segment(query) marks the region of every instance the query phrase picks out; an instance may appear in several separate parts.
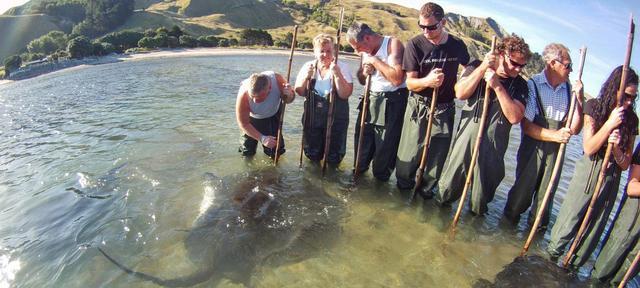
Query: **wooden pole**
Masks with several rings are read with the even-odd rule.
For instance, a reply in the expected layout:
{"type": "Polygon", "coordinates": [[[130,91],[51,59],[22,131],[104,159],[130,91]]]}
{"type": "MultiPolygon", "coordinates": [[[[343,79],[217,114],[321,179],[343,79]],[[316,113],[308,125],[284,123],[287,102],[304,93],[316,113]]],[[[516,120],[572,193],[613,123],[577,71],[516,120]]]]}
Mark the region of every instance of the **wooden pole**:
{"type": "MultiPolygon", "coordinates": [[[[274,165],[278,165],[280,144],[282,140],[282,130],[284,117],[286,106],[286,102],[283,100],[281,100],[281,107],[279,120],[279,124],[277,132],[277,138],[275,154],[274,161],[274,165]]],[[[294,25],[294,31],[291,46],[290,56],[288,60],[287,79],[286,77],[287,83],[289,85],[292,63],[293,55],[295,50],[297,35],[298,25],[294,25]]]]}
{"type": "MultiPolygon", "coordinates": [[[[466,179],[465,184],[459,203],[457,210],[452,223],[452,230],[454,230],[456,226],[465,203],[465,199],[469,189],[472,180],[473,172],[478,156],[481,142],[484,132],[490,101],[491,103],[490,95],[491,89],[487,82],[485,89],[483,104],[483,109],[479,127],[478,132],[472,154],[472,157],[466,179]]],[[[497,37],[493,35],[492,41],[491,50],[494,54],[495,52],[497,37]]]]}
{"type": "MultiPolygon", "coordinates": [[[[336,98],[337,94],[338,94],[335,75],[333,75],[332,80],[332,84],[329,95],[329,104],[327,116],[327,121],[325,135],[324,150],[322,164],[322,175],[324,176],[326,170],[331,138],[331,133],[333,122],[333,115],[336,98]]],[[[340,11],[339,25],[337,30],[336,43],[334,50],[334,65],[338,65],[338,59],[340,44],[340,37],[343,23],[344,9],[345,8],[341,8],[340,11]]]]}
{"type": "Polygon", "coordinates": [[[433,125],[433,120],[435,112],[439,87],[433,88],[428,119],[426,130],[423,142],[424,144],[419,167],[416,173],[415,180],[415,184],[410,200],[409,198],[410,203],[414,201],[421,184],[427,161],[427,156],[430,144],[432,127],[433,125]]]}
{"type": "MultiPolygon", "coordinates": [[[[528,250],[542,219],[547,207],[548,203],[551,198],[551,193],[554,187],[558,182],[560,174],[560,170],[567,143],[560,143],[558,152],[550,180],[545,192],[542,202],[539,207],[537,213],[534,223],[532,226],[520,256],[525,256],[528,250]]],[[[573,94],[571,100],[567,119],[564,127],[570,129],[575,110],[576,101],[580,101],[583,99],[577,99],[581,95],[573,94]]],[[[580,61],[578,72],[578,80],[581,80],[586,54],[587,47],[581,48],[580,61]]]]}
{"type": "Polygon", "coordinates": [[[369,101],[371,82],[371,75],[367,75],[366,80],[365,86],[364,97],[362,104],[362,113],[360,119],[360,126],[357,150],[356,149],[356,154],[354,166],[354,180],[359,176],[359,164],[360,160],[364,133],[366,123],[366,116],[368,112],[369,101]]]}
{"type": "Polygon", "coordinates": [[[637,266],[638,266],[638,262],[640,262],[640,253],[637,253],[631,265],[625,274],[622,281],[620,283],[618,287],[619,288],[624,288],[629,280],[630,280],[632,275],[635,271],[637,266]]]}
{"type": "MultiPolygon", "coordinates": [[[[591,215],[593,212],[595,203],[601,192],[602,184],[606,175],[607,168],[612,151],[613,146],[608,143],[598,178],[589,206],[583,218],[579,229],[568,252],[563,261],[563,267],[567,267],[573,258],[575,251],[582,240],[586,231],[586,229],[590,222],[591,215]]],[[[628,73],[633,43],[635,25],[633,21],[633,17],[631,15],[630,27],[630,31],[628,35],[628,41],[625,61],[623,67],[619,90],[617,92],[617,105],[618,107],[622,106],[624,92],[627,80],[628,73]]]]}

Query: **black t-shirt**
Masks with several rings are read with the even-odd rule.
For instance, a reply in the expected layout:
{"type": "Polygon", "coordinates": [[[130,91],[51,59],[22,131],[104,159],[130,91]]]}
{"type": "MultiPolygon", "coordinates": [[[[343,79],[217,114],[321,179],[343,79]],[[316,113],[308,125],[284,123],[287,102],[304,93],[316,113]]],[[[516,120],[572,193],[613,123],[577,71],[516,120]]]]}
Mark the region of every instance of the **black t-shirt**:
{"type": "MultiPolygon", "coordinates": [[[[403,57],[403,70],[410,72],[418,72],[418,77],[421,78],[426,76],[433,68],[442,68],[445,75],[443,83],[439,90],[438,97],[438,103],[447,103],[453,101],[454,97],[454,86],[457,81],[458,65],[468,65],[470,58],[466,46],[463,41],[456,37],[449,34],[447,42],[437,46],[427,40],[423,33],[414,37],[407,42],[403,57]]],[[[416,93],[426,97],[431,97],[433,92],[431,87],[416,93]]]]}
{"type": "MultiPolygon", "coordinates": [[[[504,88],[511,97],[513,99],[518,101],[526,106],[526,102],[528,97],[528,86],[526,81],[518,74],[515,78],[503,78],[498,76],[499,81],[504,88]]],[[[478,60],[474,60],[468,65],[468,69],[465,70],[462,77],[466,77],[473,72],[473,70],[480,66],[482,62],[478,60]]],[[[483,78],[476,88],[474,93],[480,97],[484,97],[486,82],[483,78]]],[[[495,91],[491,90],[491,95],[492,99],[496,96],[495,91]]]]}

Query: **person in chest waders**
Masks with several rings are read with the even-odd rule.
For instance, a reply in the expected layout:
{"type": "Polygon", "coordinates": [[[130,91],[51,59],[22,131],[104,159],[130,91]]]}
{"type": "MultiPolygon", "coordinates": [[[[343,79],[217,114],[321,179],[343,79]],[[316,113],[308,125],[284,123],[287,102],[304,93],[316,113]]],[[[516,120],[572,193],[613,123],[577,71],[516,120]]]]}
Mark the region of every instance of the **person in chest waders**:
{"type": "MultiPolygon", "coordinates": [[[[375,178],[382,181],[387,181],[395,167],[397,150],[403,122],[403,117],[407,101],[408,91],[404,82],[406,73],[402,70],[402,60],[404,49],[402,42],[395,37],[387,36],[382,36],[374,32],[366,23],[354,23],[347,32],[347,40],[357,53],[361,53],[363,58],[362,64],[358,71],[357,75],[361,84],[365,84],[365,75],[371,75],[370,101],[368,109],[362,109],[363,100],[359,106],[359,119],[363,110],[368,110],[364,127],[359,168],[358,175],[366,171],[372,161],[372,172],[375,178]]],[[[359,136],[361,126],[357,125],[355,130],[354,149],[358,151],[359,136]]]]}
{"type": "Polygon", "coordinates": [[[335,78],[337,91],[333,113],[334,119],[327,162],[332,165],[339,165],[346,153],[346,142],[349,119],[348,97],[352,94],[353,88],[351,72],[346,63],[339,60],[334,66],[334,38],[326,34],[318,34],[313,40],[315,60],[304,63],[297,76],[295,84],[295,90],[297,94],[305,98],[305,110],[303,115],[304,133],[304,152],[307,158],[316,163],[323,159],[325,136],[329,105],[328,101],[333,79],[335,78]]]}
{"type": "Polygon", "coordinates": [[[630,68],[624,92],[629,96],[624,97],[622,106],[618,107],[616,97],[621,81],[623,66],[619,66],[611,73],[601,89],[598,98],[589,99],[584,105],[584,112],[583,143],[584,155],[576,164],[575,171],[556,220],[551,231],[551,236],[547,251],[551,260],[556,260],[563,254],[564,250],[576,234],[593,195],[607,147],[607,143],[613,146],[612,152],[600,194],[594,205],[589,225],[577,247],[575,255],[569,263],[575,268],[582,266],[593,253],[602,234],[614,205],[622,171],[627,170],[630,164],[635,137],[638,133],[638,119],[634,111],[633,104],[637,90],[639,76],[630,68]]]}
{"type": "MultiPolygon", "coordinates": [[[[279,121],[280,100],[282,99],[285,103],[291,103],[295,97],[295,93],[284,77],[272,71],[267,71],[260,73],[254,73],[247,79],[242,82],[237,96],[236,107],[236,119],[239,126],[243,133],[241,140],[241,145],[238,151],[244,156],[253,156],[256,152],[258,141],[263,145],[264,153],[270,157],[275,157],[276,137],[279,121]]],[[[285,153],[284,140],[281,139],[279,155],[285,153]]]]}
{"type": "Polygon", "coordinates": [[[493,199],[496,189],[505,175],[504,156],[508,145],[511,126],[520,122],[523,117],[528,93],[527,83],[519,74],[523,69],[531,55],[529,47],[522,38],[514,35],[503,38],[497,46],[495,55],[491,52],[487,53],[483,61],[474,61],[463,73],[455,88],[457,99],[466,100],[462,108],[460,120],[451,150],[439,182],[439,192],[435,198],[440,205],[449,205],[460,198],[471,163],[472,153],[479,129],[485,129],[481,140],[479,154],[473,173],[471,196],[471,213],[481,216],[488,211],[487,204],[493,199]],[[483,101],[490,101],[486,127],[480,127],[483,101]],[[490,99],[484,99],[485,84],[491,88],[490,99]]]}
{"type": "MultiPolygon", "coordinates": [[[[632,161],[626,193],[621,200],[617,215],[615,216],[609,236],[604,241],[603,247],[598,256],[594,265],[591,277],[600,284],[607,283],[612,287],[617,287],[622,281],[625,274],[629,269],[634,259],[640,250],[640,220],[640,178],[640,144],[636,146],[635,151],[632,157],[632,161]]],[[[633,279],[638,272],[637,266],[628,279],[633,279]]],[[[635,99],[637,95],[629,94],[635,99]]]]}
{"type": "Polygon", "coordinates": [[[403,58],[403,69],[407,72],[406,85],[411,92],[408,98],[397,155],[396,168],[397,188],[402,189],[409,189],[414,188],[416,175],[421,159],[429,114],[434,113],[430,142],[421,187],[417,187],[422,197],[431,199],[446,159],[452,137],[455,111],[454,98],[454,86],[457,80],[457,72],[460,65],[467,65],[470,58],[466,46],[462,40],[448,33],[445,29],[446,21],[442,7],[437,4],[430,2],[423,5],[421,9],[418,24],[423,33],[414,37],[407,42],[403,58]],[[436,111],[429,111],[434,89],[438,89],[436,111]]]}
{"type": "MultiPolygon", "coordinates": [[[[534,75],[527,81],[528,87],[528,98],[524,118],[521,123],[522,136],[517,156],[517,161],[515,182],[508,193],[508,197],[504,212],[505,217],[513,223],[517,224],[521,215],[531,206],[528,221],[532,224],[551,178],[560,143],[567,143],[571,135],[579,133],[582,123],[582,111],[580,101],[576,103],[570,130],[564,127],[567,120],[569,107],[572,95],[571,87],[568,81],[572,66],[569,50],[563,44],[551,43],[544,48],[543,57],[546,65],[543,71],[534,75]]],[[[542,219],[540,230],[544,230],[548,224],[553,202],[551,201],[542,219]]],[[[578,80],[573,87],[578,98],[582,100],[582,83],[578,80]]],[[[555,186],[551,193],[551,200],[555,192],[555,186]]]]}

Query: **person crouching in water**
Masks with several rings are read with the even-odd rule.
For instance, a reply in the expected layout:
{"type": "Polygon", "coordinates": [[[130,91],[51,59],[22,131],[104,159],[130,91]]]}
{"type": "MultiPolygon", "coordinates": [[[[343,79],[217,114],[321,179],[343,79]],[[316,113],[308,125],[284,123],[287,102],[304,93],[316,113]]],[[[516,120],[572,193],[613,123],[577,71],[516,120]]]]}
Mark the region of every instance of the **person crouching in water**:
{"type": "Polygon", "coordinates": [[[347,65],[341,61],[334,65],[334,39],[326,34],[320,34],[313,38],[314,54],[316,59],[305,63],[300,70],[296,78],[295,89],[297,94],[306,98],[303,118],[304,130],[304,152],[307,158],[315,162],[322,160],[324,151],[326,127],[329,107],[329,94],[332,89],[332,83],[335,77],[336,94],[333,113],[333,120],[329,150],[326,160],[328,164],[337,165],[341,162],[346,153],[346,143],[349,120],[349,111],[348,98],[352,94],[353,88],[351,73],[347,65]]]}
{"type": "MultiPolygon", "coordinates": [[[[264,71],[266,72],[252,74],[249,78],[242,81],[237,97],[236,106],[236,119],[239,126],[243,133],[239,150],[243,156],[251,156],[255,155],[258,141],[262,143],[264,153],[270,157],[274,157],[276,144],[277,130],[279,126],[279,117],[280,101],[282,100],[286,103],[291,103],[295,97],[294,91],[284,77],[272,71],[264,71]]],[[[283,138],[281,139],[279,155],[282,155],[285,151],[283,138]]]]}

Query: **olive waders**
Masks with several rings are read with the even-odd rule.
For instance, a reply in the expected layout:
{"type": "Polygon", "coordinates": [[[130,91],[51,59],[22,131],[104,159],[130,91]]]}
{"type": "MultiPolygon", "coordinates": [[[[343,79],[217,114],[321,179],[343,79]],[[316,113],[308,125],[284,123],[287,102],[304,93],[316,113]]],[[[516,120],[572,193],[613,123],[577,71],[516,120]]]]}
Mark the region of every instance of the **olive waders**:
{"type": "MultiPolygon", "coordinates": [[[[504,213],[507,218],[516,224],[521,216],[531,205],[531,208],[528,219],[529,224],[533,224],[535,218],[540,204],[544,197],[544,192],[547,188],[551,179],[560,144],[556,142],[550,142],[533,139],[522,131],[522,138],[517,154],[517,161],[515,181],[508,194],[507,202],[505,206],[504,213]]],[[[537,101],[537,108],[539,112],[533,120],[533,123],[543,128],[557,130],[563,127],[569,113],[565,113],[564,121],[558,121],[548,118],[543,108],[538,88],[536,83],[532,80],[537,101]]],[[[549,201],[549,206],[543,215],[541,225],[542,229],[546,229],[552,209],[553,201],[549,201]]],[[[567,103],[570,103],[570,87],[567,82],[567,103]]],[[[554,185],[550,195],[551,199],[554,197],[557,185],[554,185]]],[[[556,176],[560,179],[560,173],[556,176]]],[[[561,160],[561,166],[564,160],[561,160]]]]}
{"type": "MultiPolygon", "coordinates": [[[[316,162],[322,160],[324,151],[326,127],[328,114],[329,102],[325,97],[321,97],[315,90],[311,90],[312,98],[304,101],[314,101],[306,103],[306,108],[313,107],[313,114],[306,110],[302,117],[313,117],[313,119],[307,118],[307,121],[303,121],[305,131],[304,136],[304,154],[311,160],[316,162]]],[[[327,163],[336,164],[340,163],[346,153],[346,140],[349,118],[349,108],[347,100],[342,99],[336,96],[333,113],[334,120],[332,128],[332,136],[330,141],[329,154],[327,158],[327,163]]]]}
{"type": "MultiPolygon", "coordinates": [[[[508,144],[511,124],[504,116],[495,93],[492,89],[490,96],[486,130],[481,141],[477,162],[474,166],[471,195],[471,212],[477,215],[481,215],[488,211],[487,205],[493,198],[496,190],[505,174],[504,157],[508,144]]],[[[435,198],[440,205],[449,205],[460,198],[466,179],[472,156],[472,151],[480,128],[480,123],[486,82],[481,80],[473,96],[466,101],[462,108],[458,129],[446,163],[439,182],[439,192],[435,198]]],[[[511,86],[518,78],[509,78],[501,81],[504,86],[509,87],[508,92],[512,96],[511,86]],[[510,85],[505,85],[508,81],[512,81],[510,85]]]]}
{"type": "MultiPolygon", "coordinates": [[[[406,107],[408,91],[406,88],[400,88],[391,92],[371,92],[369,102],[368,113],[365,120],[361,152],[358,175],[368,170],[370,162],[372,164],[372,172],[374,177],[382,181],[388,180],[395,167],[397,150],[401,135],[403,123],[403,115],[406,107]]],[[[360,125],[355,126],[354,147],[354,156],[358,149],[360,125]]],[[[358,119],[360,119],[362,114],[362,98],[357,110],[359,110],[358,119]]]]}
{"type": "MultiPolygon", "coordinates": [[[[604,153],[602,150],[592,156],[584,155],[576,164],[575,173],[571,181],[555,223],[552,229],[550,241],[547,250],[552,258],[560,257],[569,243],[574,237],[589,206],[603,161],[604,153]]],[[[592,217],[573,259],[569,262],[575,267],[582,266],[589,258],[595,249],[605,228],[609,215],[613,208],[620,181],[621,169],[614,161],[610,161],[611,168],[607,169],[601,192],[594,206],[592,217]]]]}
{"type": "MultiPolygon", "coordinates": [[[[397,154],[396,169],[397,186],[401,189],[411,189],[415,184],[415,178],[423,150],[424,142],[424,138],[426,131],[430,107],[431,97],[424,97],[414,93],[410,93],[406,107],[399,146],[397,154]]],[[[453,101],[448,103],[440,103],[436,107],[432,126],[430,146],[428,150],[427,161],[425,171],[423,175],[422,186],[421,190],[427,192],[435,187],[447,157],[452,136],[455,112],[455,106],[453,101]]],[[[430,196],[423,194],[423,196],[430,196]]]]}

